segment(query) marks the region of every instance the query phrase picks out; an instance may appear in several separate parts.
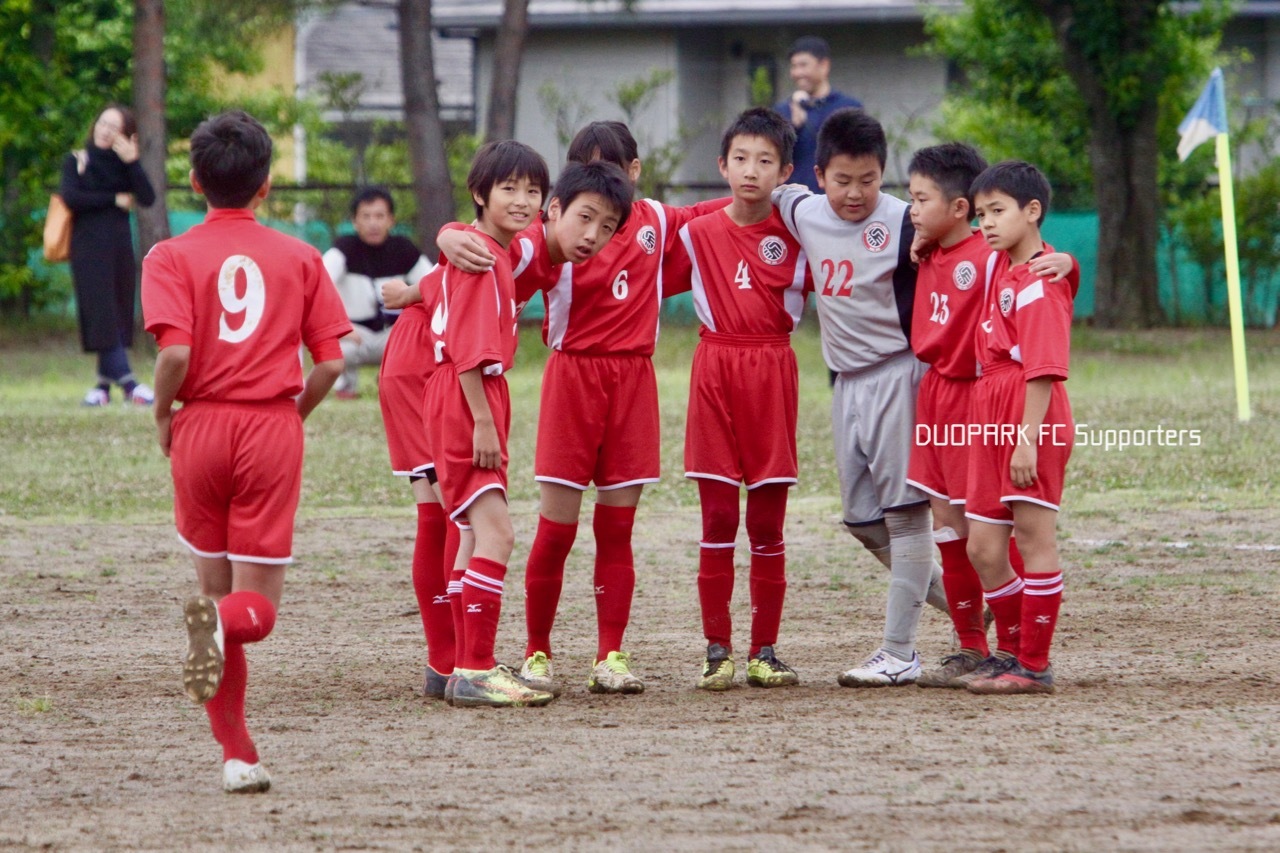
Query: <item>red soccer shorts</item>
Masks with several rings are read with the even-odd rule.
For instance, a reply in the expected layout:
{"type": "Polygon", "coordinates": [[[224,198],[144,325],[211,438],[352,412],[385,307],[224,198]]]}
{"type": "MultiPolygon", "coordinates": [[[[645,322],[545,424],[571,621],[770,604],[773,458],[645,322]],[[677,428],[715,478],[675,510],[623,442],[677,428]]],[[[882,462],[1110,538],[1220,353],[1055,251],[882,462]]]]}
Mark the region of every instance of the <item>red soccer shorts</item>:
{"type": "Polygon", "coordinates": [[[435,369],[426,311],[409,309],[404,312],[393,326],[387,342],[379,375],[379,399],[393,474],[398,476],[421,475],[433,467],[423,414],[423,397],[428,378],[435,369]]]}
{"type": "Polygon", "coordinates": [[[693,359],[685,442],[685,477],[716,479],[734,484],[745,483],[748,489],[767,483],[796,483],[798,470],[796,443],[798,396],[798,369],[788,336],[739,336],[704,332],[693,359]]]}
{"type": "Polygon", "coordinates": [[[510,404],[507,382],[503,376],[483,376],[483,389],[497,429],[501,453],[501,466],[495,470],[474,466],[474,422],[453,364],[440,365],[427,381],[423,407],[423,420],[434,427],[427,433],[430,453],[433,460],[444,507],[450,518],[456,521],[465,520],[466,509],[481,493],[498,488],[505,494],[507,486],[508,449],[507,444],[510,427],[510,404]]]}
{"type": "Polygon", "coordinates": [[[968,428],[974,379],[948,379],[931,367],[925,374],[919,387],[916,410],[916,424],[908,470],[908,483],[936,498],[964,506],[967,487],[969,456],[968,448],[969,438],[968,428]]]}
{"type": "Polygon", "coordinates": [[[554,351],[548,360],[543,377],[535,462],[535,479],[585,490],[593,481],[599,491],[659,481],[660,469],[660,430],[656,379],[649,356],[593,356],[554,351]]]}
{"type": "Polygon", "coordinates": [[[295,514],[299,501],[303,455],[303,430],[293,400],[264,403],[195,402],[187,404],[175,414],[172,423],[171,467],[175,490],[175,519],[180,538],[199,556],[269,564],[290,563],[295,514]]]}
{"type": "Polygon", "coordinates": [[[992,523],[1011,525],[1014,521],[1010,502],[1022,500],[1059,510],[1066,468],[1074,441],[1074,423],[1063,382],[1054,382],[1048,408],[1038,438],[1037,478],[1030,488],[1020,489],[1013,485],[1010,474],[1010,462],[1023,416],[1026,382],[1021,365],[1014,362],[1001,362],[981,376],[974,389],[971,422],[973,426],[965,510],[967,518],[992,523]]]}

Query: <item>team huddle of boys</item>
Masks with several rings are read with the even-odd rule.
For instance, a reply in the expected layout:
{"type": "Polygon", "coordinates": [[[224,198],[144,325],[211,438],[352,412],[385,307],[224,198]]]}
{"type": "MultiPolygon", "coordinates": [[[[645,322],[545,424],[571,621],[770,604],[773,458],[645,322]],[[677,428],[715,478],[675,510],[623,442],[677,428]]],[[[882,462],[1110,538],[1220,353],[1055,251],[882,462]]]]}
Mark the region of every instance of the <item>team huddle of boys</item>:
{"type": "MultiPolygon", "coordinates": [[[[660,432],[654,355],[662,298],[689,291],[702,328],[693,358],[685,440],[685,473],[698,487],[702,519],[697,584],[707,651],[697,689],[728,690],[736,678],[732,608],[741,489],[745,486],[751,620],[746,682],[776,689],[801,682],[777,652],[786,585],[784,524],[789,487],[797,482],[798,370],[790,339],[812,294],[832,383],[832,420],[845,526],[891,572],[880,647],[837,679],[844,687],[928,686],[991,694],[1053,692],[1049,651],[1063,589],[1054,533],[1073,427],[1066,391],[1071,313],[1079,266],[1039,238],[1051,192],[1039,170],[1014,160],[989,167],[974,150],[956,143],[921,149],[910,164],[910,203],[879,192],[888,147],[880,123],[858,108],[836,111],[819,130],[816,171],[822,195],[789,183],[795,129],[774,110],[751,109],[738,116],[723,135],[719,163],[731,196],[685,208],[632,198],[640,164],[635,139],[620,122],[592,122],[577,135],[553,190],[545,160],[518,141],[489,143],[478,152],[467,180],[477,218],[440,232],[440,263],[418,281],[383,285],[385,308],[398,311],[379,372],[379,397],[393,472],[408,479],[419,509],[412,575],[427,642],[424,693],[457,707],[545,705],[561,692],[551,637],[585,491],[595,486],[597,654],[586,685],[594,693],[638,694],[645,686],[623,646],[635,585],[632,530],[643,485],[659,480],[660,432]],[[506,494],[511,406],[505,376],[514,363],[519,311],[540,290],[546,305],[543,338],[552,351],[543,376],[534,467],[540,490],[539,520],[525,570],[527,649],[519,670],[497,663],[494,650],[513,532],[506,494]],[[959,648],[934,669],[922,670],[915,637],[925,602],[951,614],[959,648]]],[[[161,448],[172,460],[178,533],[193,554],[202,593],[186,603],[185,692],[205,707],[223,754],[225,791],[264,791],[271,784],[245,724],[246,644],[264,640],[274,625],[299,495],[303,421],[343,371],[339,341],[352,326],[315,250],[255,223],[253,211],[269,190],[270,138],[251,116],[235,111],[206,121],[192,137],[192,185],[211,206],[204,224],[155,248],[143,263],[145,325],[158,339],[155,412],[161,448]],[[315,364],[304,380],[297,351],[303,344],[315,364]]]]}

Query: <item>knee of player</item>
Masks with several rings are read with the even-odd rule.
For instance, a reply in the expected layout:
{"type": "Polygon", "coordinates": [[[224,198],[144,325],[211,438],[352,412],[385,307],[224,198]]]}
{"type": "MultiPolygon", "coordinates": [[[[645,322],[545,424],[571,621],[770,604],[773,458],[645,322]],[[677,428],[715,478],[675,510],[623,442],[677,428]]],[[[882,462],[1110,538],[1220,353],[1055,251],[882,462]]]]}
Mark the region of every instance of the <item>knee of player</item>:
{"type": "Polygon", "coordinates": [[[876,553],[888,548],[890,539],[888,529],[883,519],[867,524],[855,524],[845,523],[847,531],[869,551],[876,553]]]}
{"type": "Polygon", "coordinates": [[[886,511],[885,516],[885,525],[891,540],[909,536],[931,535],[931,519],[928,506],[924,505],[886,511]]]}

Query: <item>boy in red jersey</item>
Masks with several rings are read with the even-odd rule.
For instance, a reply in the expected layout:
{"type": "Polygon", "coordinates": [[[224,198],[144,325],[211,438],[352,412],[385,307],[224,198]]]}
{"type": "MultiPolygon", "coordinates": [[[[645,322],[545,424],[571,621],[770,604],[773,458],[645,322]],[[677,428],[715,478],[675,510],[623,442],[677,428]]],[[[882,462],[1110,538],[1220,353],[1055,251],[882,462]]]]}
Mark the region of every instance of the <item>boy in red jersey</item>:
{"type": "Polygon", "coordinates": [[[510,426],[509,394],[504,374],[512,368],[517,341],[516,288],[506,250],[511,241],[536,218],[549,185],[546,164],[533,149],[512,140],[484,145],[474,159],[467,181],[476,208],[477,224],[467,230],[497,258],[492,270],[469,274],[446,264],[430,291],[423,293],[424,308],[431,319],[432,347],[437,367],[425,384],[422,421],[428,425],[428,450],[436,472],[445,513],[464,528],[459,555],[450,579],[451,592],[457,592],[462,610],[458,653],[446,696],[455,707],[546,705],[553,694],[529,688],[509,668],[496,664],[494,647],[506,571],[514,537],[506,500],[507,438],[510,426]]]}
{"type": "MultiPolygon", "coordinates": [[[[973,670],[989,653],[983,609],[982,585],[967,555],[968,527],[964,514],[968,462],[967,433],[972,388],[978,373],[973,334],[985,305],[997,254],[970,225],[973,207],[968,187],[988,165],[974,149],[958,142],[918,150],[909,165],[912,222],[916,230],[916,241],[934,247],[919,263],[911,342],[918,359],[930,365],[921,382],[917,400],[915,440],[910,455],[908,482],[930,496],[934,539],[940,551],[949,610],[960,648],[944,658],[940,667],[923,672],[916,682],[920,687],[964,687],[957,679],[973,670]]],[[[1060,278],[1071,271],[1074,261],[1066,254],[1039,257],[1031,263],[1035,272],[1060,278]]],[[[1021,571],[1021,559],[1011,539],[1009,555],[1016,571],[1021,571]]]]}
{"type": "MultiPolygon", "coordinates": [[[[421,286],[397,281],[383,283],[383,302],[390,308],[405,308],[390,336],[379,376],[379,396],[394,474],[409,477],[418,507],[419,521],[414,554],[413,577],[429,653],[423,694],[443,699],[455,659],[455,629],[447,583],[457,551],[456,525],[448,525],[441,505],[422,412],[423,389],[434,365],[427,314],[421,303],[421,291],[436,292],[444,270],[438,267],[421,286]]],[[[517,279],[517,312],[536,290],[554,284],[560,274],[560,264],[582,262],[603,248],[629,214],[631,188],[625,176],[616,165],[598,162],[587,165],[571,164],[562,173],[555,186],[545,221],[524,230],[510,246],[513,264],[524,272],[517,279]]]]}
{"type": "Polygon", "coordinates": [[[707,652],[699,689],[726,690],[734,684],[730,606],[734,583],[734,550],[739,522],[739,484],[747,488],[746,524],[750,547],[751,640],[747,682],[756,687],[781,687],[799,684],[798,674],[775,655],[786,585],[783,529],[789,487],[797,482],[796,430],[798,402],[798,371],[789,336],[801,319],[808,282],[806,257],[771,203],[771,192],[790,177],[795,130],[773,110],[757,108],[744,111],[723,134],[719,168],[732,190],[732,201],[726,209],[697,218],[679,230],[680,242],[670,256],[665,273],[672,293],[692,288],[695,307],[702,325],[693,361],[685,444],[686,477],[697,481],[703,524],[697,580],[707,652]]]}
{"type": "Polygon", "coordinates": [[[1051,188],[1041,171],[1022,161],[1005,161],[984,171],[973,183],[972,192],[983,238],[1000,254],[984,320],[976,330],[976,347],[981,373],[973,393],[972,423],[983,430],[984,439],[971,446],[965,508],[970,524],[968,551],[996,620],[999,651],[962,679],[971,692],[986,694],[1052,693],[1054,689],[1049,650],[1059,610],[1063,585],[1056,543],[1056,524],[1066,466],[1073,445],[1074,427],[1065,387],[1068,372],[1073,299],[1079,283],[1078,266],[1063,280],[1053,280],[1037,272],[1033,260],[1053,250],[1041,239],[1040,228],[1050,201],[1051,188]],[[1016,535],[1026,571],[1020,578],[1009,564],[1009,533],[1016,535]],[[1010,636],[1018,637],[1016,653],[1005,644],[1010,636]]]}
{"type": "Polygon", "coordinates": [[[206,197],[210,209],[205,222],[180,237],[158,243],[143,261],[142,294],[146,327],[158,340],[154,411],[160,448],[171,459],[178,535],[192,552],[202,594],[185,602],[189,639],[183,674],[186,694],[207,709],[214,735],[224,750],[223,787],[230,793],[266,791],[271,782],[245,726],[244,705],[247,670],[243,645],[264,640],[273,628],[291,553],[294,518],[299,497],[303,452],[302,421],[325,396],[344,366],[339,341],[352,327],[316,249],[256,223],[253,212],[270,191],[271,139],[260,124],[242,111],[232,111],[202,123],[191,138],[192,188],[206,197]],[[315,364],[304,382],[297,352],[305,343],[315,364]],[[184,404],[175,414],[174,400],[184,404]]]}
{"type": "MultiPolygon", "coordinates": [[[[598,494],[592,527],[597,545],[594,580],[598,628],[597,650],[587,689],[595,693],[641,693],[644,688],[621,644],[629,620],[635,577],[631,540],[636,509],[644,485],[660,479],[660,438],[657,389],[652,363],[663,289],[662,261],[675,244],[677,229],[697,215],[724,207],[726,199],[678,209],[652,200],[634,202],[627,225],[597,256],[576,266],[565,266],[554,285],[545,289],[544,340],[553,350],[543,378],[534,475],[540,485],[539,526],[529,555],[525,581],[528,639],[522,677],[543,689],[553,689],[551,635],[561,590],[565,563],[576,537],[583,493],[594,483],[598,494]]],[[[568,161],[585,163],[600,159],[620,165],[634,184],[641,170],[636,141],[621,122],[594,122],[579,132],[569,147],[568,161]]],[[[438,239],[442,253],[458,265],[492,263],[492,259],[456,232],[438,239]]]]}

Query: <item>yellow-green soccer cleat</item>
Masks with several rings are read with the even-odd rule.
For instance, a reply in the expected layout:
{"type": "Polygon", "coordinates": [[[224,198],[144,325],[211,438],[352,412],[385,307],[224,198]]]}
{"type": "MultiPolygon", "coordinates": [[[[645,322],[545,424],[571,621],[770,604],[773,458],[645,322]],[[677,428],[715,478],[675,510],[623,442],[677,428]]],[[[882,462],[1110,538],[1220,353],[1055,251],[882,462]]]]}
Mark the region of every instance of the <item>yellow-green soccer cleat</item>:
{"type": "Polygon", "coordinates": [[[697,685],[698,689],[713,691],[724,691],[732,688],[735,671],[734,662],[727,649],[722,645],[713,643],[709,645],[702,676],[697,685]]]}
{"type": "Polygon", "coordinates": [[[644,691],[644,683],[631,672],[631,657],[629,653],[615,651],[609,653],[605,659],[595,664],[588,682],[588,690],[593,693],[602,694],[638,694],[644,691]]]}
{"type": "Polygon", "coordinates": [[[184,693],[195,703],[204,704],[215,696],[219,688],[224,666],[223,635],[217,604],[212,598],[203,595],[189,598],[184,605],[184,617],[188,635],[188,647],[183,666],[184,693]]]}
{"type": "Polygon", "coordinates": [[[552,660],[545,652],[537,651],[526,659],[519,672],[519,679],[532,689],[550,693],[554,696],[560,695],[561,688],[554,679],[552,660]]]}
{"type": "Polygon", "coordinates": [[[795,670],[778,659],[772,646],[764,646],[748,661],[747,682],[749,686],[767,688],[794,686],[799,684],[799,677],[795,670]]]}
{"type": "Polygon", "coordinates": [[[512,669],[504,665],[497,665],[493,669],[481,671],[454,670],[459,677],[454,684],[452,706],[457,707],[507,707],[544,706],[554,699],[551,693],[532,689],[524,684],[512,669]]]}

